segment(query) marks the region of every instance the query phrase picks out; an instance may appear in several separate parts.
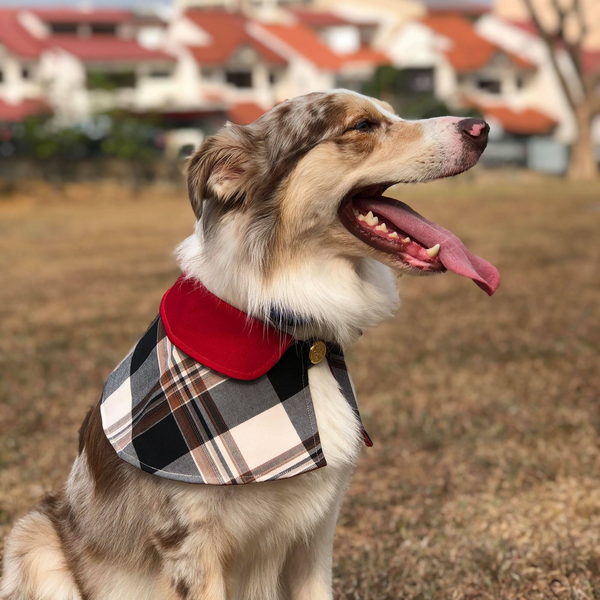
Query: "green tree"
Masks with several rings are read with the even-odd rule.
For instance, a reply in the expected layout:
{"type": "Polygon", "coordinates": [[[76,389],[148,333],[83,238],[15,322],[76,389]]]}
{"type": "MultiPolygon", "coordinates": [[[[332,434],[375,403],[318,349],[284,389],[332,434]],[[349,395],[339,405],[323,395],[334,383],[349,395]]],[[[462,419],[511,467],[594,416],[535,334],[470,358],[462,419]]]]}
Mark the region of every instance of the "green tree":
{"type": "Polygon", "coordinates": [[[110,115],[112,120],[112,125],[108,134],[101,144],[102,152],[107,155],[129,163],[130,167],[132,192],[136,195],[142,186],[149,163],[161,155],[162,150],[157,143],[157,138],[160,138],[162,131],[156,126],[156,119],[150,116],[141,117],[121,112],[115,112],[110,115]]]}
{"type": "Polygon", "coordinates": [[[24,122],[20,140],[24,145],[26,150],[38,166],[44,178],[57,187],[61,187],[64,181],[68,165],[73,161],[81,158],[86,155],[89,144],[89,140],[84,132],[77,128],[58,128],[49,116],[38,116],[29,118],[24,122]]]}

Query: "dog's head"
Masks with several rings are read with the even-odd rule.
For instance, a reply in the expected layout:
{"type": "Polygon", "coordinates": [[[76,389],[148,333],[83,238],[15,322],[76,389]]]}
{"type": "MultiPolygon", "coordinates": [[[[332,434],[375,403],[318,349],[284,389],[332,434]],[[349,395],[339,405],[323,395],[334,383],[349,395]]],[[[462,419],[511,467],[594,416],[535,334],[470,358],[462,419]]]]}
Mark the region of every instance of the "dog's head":
{"type": "Polygon", "coordinates": [[[488,127],[483,120],[448,117],[410,122],[400,119],[387,104],[346,90],[324,93],[314,93],[279,104],[249,126],[230,125],[206,140],[190,160],[188,175],[189,195],[198,221],[205,262],[226,255],[227,265],[240,278],[244,269],[260,280],[251,285],[265,289],[306,271],[309,262],[312,270],[345,265],[358,272],[364,259],[374,259],[402,273],[427,274],[449,270],[471,277],[490,294],[497,286],[497,275],[492,266],[469,253],[456,236],[423,218],[404,204],[381,196],[388,187],[398,183],[420,182],[455,175],[474,166],[486,146],[488,127]]]}

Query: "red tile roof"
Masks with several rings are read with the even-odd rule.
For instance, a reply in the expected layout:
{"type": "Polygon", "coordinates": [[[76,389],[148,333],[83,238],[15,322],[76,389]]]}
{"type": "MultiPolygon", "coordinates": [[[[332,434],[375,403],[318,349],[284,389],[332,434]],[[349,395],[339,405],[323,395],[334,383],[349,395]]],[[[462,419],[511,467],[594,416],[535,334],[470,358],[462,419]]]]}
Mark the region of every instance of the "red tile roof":
{"type": "Polygon", "coordinates": [[[276,37],[294,51],[321,69],[332,71],[338,71],[347,66],[361,64],[372,66],[383,64],[389,64],[390,60],[386,55],[369,47],[363,47],[354,53],[346,54],[339,54],[335,52],[324,43],[315,32],[305,25],[299,23],[294,25],[267,24],[261,24],[262,28],[276,37]]]}
{"type": "Polygon", "coordinates": [[[424,17],[421,22],[426,26],[442,36],[451,40],[453,46],[444,52],[454,68],[460,72],[476,70],[486,66],[497,53],[505,54],[518,66],[525,69],[535,68],[532,63],[516,55],[503,50],[477,33],[471,21],[460,15],[456,14],[442,15],[424,17]]]}
{"type": "Polygon", "coordinates": [[[342,26],[351,24],[350,22],[330,12],[314,11],[302,8],[290,8],[291,12],[297,17],[300,22],[310,27],[317,28],[336,26],[342,26]]]}
{"type": "Polygon", "coordinates": [[[0,11],[0,45],[5,46],[9,52],[19,57],[27,59],[34,59],[38,58],[45,46],[44,42],[32,36],[20,23],[17,16],[18,12],[14,10],[5,9],[0,11]]]}
{"type": "Polygon", "coordinates": [[[175,61],[174,57],[163,52],[144,48],[135,40],[122,39],[115,36],[94,36],[87,38],[81,38],[71,35],[54,35],[47,39],[48,45],[59,48],[75,56],[85,62],[108,61],[175,61]]]}
{"type": "Polygon", "coordinates": [[[390,58],[385,54],[366,46],[353,53],[341,55],[345,64],[353,63],[354,64],[358,64],[363,63],[371,65],[386,65],[391,63],[390,58]]]}
{"type": "Polygon", "coordinates": [[[267,32],[275,36],[294,51],[320,68],[326,70],[335,71],[340,70],[344,63],[342,58],[331,50],[313,31],[306,26],[299,23],[294,25],[272,24],[267,25],[265,24],[261,25],[267,32]]]}
{"type": "Polygon", "coordinates": [[[268,64],[283,65],[287,63],[286,59],[266,46],[247,32],[247,21],[243,16],[222,11],[189,10],[184,15],[209,35],[211,39],[211,44],[204,46],[191,46],[190,50],[196,61],[201,64],[224,64],[231,58],[240,47],[247,46],[253,48],[268,64]]]}
{"type": "MultiPolygon", "coordinates": [[[[0,10],[0,45],[4,46],[13,54],[21,58],[32,59],[39,58],[42,51],[52,48],[60,48],[74,55],[84,61],[115,61],[176,60],[171,56],[157,50],[149,50],[141,46],[137,41],[122,39],[115,36],[94,36],[87,38],[80,38],[74,35],[54,35],[42,40],[31,35],[19,22],[17,10],[8,10],[0,10]]],[[[34,11],[50,15],[58,15],[83,14],[110,19],[133,14],[125,11],[95,11],[91,13],[66,9],[62,10],[34,11]]]]}
{"type": "Polygon", "coordinates": [[[492,118],[499,122],[506,132],[517,135],[546,135],[551,133],[556,127],[558,122],[547,114],[532,108],[528,108],[521,110],[516,110],[503,105],[483,105],[472,99],[464,97],[463,102],[467,105],[476,108],[487,118],[492,118]]]}
{"type": "Polygon", "coordinates": [[[50,113],[51,111],[48,105],[41,101],[37,100],[24,100],[20,103],[12,104],[0,99],[0,122],[20,122],[31,116],[50,113]]]}
{"type": "Polygon", "coordinates": [[[135,20],[134,12],[122,10],[99,9],[87,10],[83,9],[55,8],[51,8],[45,9],[41,8],[39,9],[31,9],[30,11],[43,21],[49,23],[76,23],[87,24],[128,23],[135,20]]]}
{"type": "Polygon", "coordinates": [[[230,121],[236,124],[245,125],[252,123],[260,117],[266,112],[263,108],[256,104],[251,102],[246,102],[242,103],[239,103],[232,106],[227,110],[227,116],[230,121]]]}
{"type": "Polygon", "coordinates": [[[465,3],[453,1],[437,5],[435,4],[427,4],[427,10],[428,14],[437,16],[446,15],[455,15],[459,13],[463,15],[474,17],[478,17],[491,12],[491,7],[489,4],[473,3],[465,3]]]}
{"type": "Polygon", "coordinates": [[[527,135],[542,134],[548,134],[552,132],[557,125],[557,121],[544,113],[534,109],[526,109],[522,111],[516,111],[506,107],[489,107],[484,109],[484,114],[493,117],[501,123],[505,131],[515,134],[527,135]]]}
{"type": "Polygon", "coordinates": [[[289,11],[293,13],[299,22],[314,29],[319,29],[327,27],[340,26],[353,26],[360,29],[365,28],[375,28],[379,26],[378,21],[370,20],[351,21],[334,13],[326,11],[311,10],[306,8],[289,7],[289,11]]]}

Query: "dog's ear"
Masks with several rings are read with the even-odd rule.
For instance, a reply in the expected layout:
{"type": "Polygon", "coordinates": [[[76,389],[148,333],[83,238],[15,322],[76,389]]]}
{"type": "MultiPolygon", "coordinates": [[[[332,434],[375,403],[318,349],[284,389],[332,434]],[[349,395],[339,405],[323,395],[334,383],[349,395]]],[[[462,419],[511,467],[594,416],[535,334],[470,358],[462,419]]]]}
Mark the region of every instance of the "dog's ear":
{"type": "Polygon", "coordinates": [[[187,168],[188,192],[191,204],[198,220],[202,214],[202,205],[205,200],[212,199],[226,201],[238,198],[243,194],[243,185],[246,180],[250,162],[250,154],[248,141],[244,138],[241,128],[229,126],[217,134],[206,139],[203,143],[191,157],[187,168]]]}

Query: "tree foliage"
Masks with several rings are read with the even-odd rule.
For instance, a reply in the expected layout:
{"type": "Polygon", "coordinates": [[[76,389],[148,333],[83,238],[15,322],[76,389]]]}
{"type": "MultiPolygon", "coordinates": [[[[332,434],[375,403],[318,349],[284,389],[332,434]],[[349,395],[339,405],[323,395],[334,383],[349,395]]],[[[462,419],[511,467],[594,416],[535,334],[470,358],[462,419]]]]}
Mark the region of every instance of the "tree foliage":
{"type": "Polygon", "coordinates": [[[103,151],[106,155],[115,157],[122,160],[135,161],[145,161],[158,157],[162,151],[160,145],[163,132],[156,126],[156,120],[151,117],[142,118],[124,113],[112,113],[112,125],[101,145],[103,151]]]}

